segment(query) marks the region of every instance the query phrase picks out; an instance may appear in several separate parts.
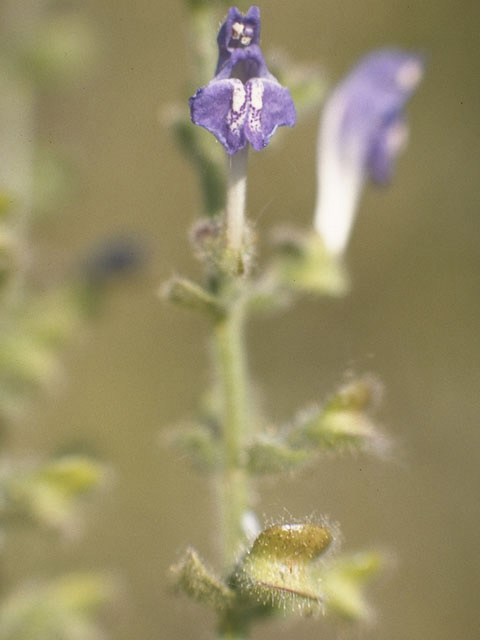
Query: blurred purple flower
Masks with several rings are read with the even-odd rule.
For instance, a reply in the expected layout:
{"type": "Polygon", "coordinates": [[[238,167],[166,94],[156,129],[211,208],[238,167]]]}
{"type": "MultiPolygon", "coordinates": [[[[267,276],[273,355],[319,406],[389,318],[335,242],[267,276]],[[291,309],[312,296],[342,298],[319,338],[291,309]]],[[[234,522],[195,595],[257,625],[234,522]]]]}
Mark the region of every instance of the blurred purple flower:
{"type": "Polygon", "coordinates": [[[321,236],[327,249],[333,253],[342,253],[348,242],[362,188],[367,178],[371,178],[376,184],[386,184],[391,178],[397,156],[404,147],[408,136],[408,129],[404,113],[406,103],[418,86],[423,75],[424,61],[420,55],[396,50],[379,50],[365,57],[337,87],[330,96],[324,108],[320,129],[318,149],[318,192],[314,224],[316,230],[321,236]]]}
{"type": "Polygon", "coordinates": [[[209,84],[199,90],[189,101],[192,121],[210,131],[226,149],[228,154],[233,154],[246,146],[248,141],[255,150],[261,150],[266,146],[277,127],[282,125],[293,126],[296,121],[296,114],[294,105],[288,89],[282,87],[268,69],[259,45],[260,31],[260,10],[255,6],[250,8],[245,16],[235,7],[230,8],[226,20],[221,27],[218,36],[219,57],[215,76],[209,84]]]}

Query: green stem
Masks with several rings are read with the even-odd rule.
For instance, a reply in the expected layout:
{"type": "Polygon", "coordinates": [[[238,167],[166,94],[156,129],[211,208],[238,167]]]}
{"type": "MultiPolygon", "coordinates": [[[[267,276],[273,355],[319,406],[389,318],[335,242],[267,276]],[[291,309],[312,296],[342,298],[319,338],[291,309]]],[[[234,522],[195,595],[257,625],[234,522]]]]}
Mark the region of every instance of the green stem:
{"type": "Polygon", "coordinates": [[[242,301],[238,300],[227,316],[217,323],[215,332],[220,382],[223,407],[223,472],[220,478],[220,495],[223,549],[223,563],[226,571],[231,570],[245,541],[243,526],[243,518],[249,506],[248,485],[248,477],[244,463],[245,451],[248,435],[248,413],[245,353],[243,341],[243,325],[244,313],[242,301]]]}

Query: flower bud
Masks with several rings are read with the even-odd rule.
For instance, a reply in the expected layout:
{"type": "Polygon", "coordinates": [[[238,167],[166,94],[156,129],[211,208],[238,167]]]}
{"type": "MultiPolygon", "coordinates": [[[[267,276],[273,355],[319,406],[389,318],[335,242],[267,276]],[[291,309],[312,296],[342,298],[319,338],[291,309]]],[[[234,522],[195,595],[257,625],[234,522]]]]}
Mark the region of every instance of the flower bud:
{"type": "Polygon", "coordinates": [[[237,569],[235,583],[239,591],[260,604],[290,609],[302,613],[312,613],[320,608],[323,601],[323,593],[320,582],[312,576],[310,570],[311,566],[331,544],[333,537],[331,530],[325,525],[310,523],[302,524],[286,524],[270,526],[259,535],[237,569]]]}

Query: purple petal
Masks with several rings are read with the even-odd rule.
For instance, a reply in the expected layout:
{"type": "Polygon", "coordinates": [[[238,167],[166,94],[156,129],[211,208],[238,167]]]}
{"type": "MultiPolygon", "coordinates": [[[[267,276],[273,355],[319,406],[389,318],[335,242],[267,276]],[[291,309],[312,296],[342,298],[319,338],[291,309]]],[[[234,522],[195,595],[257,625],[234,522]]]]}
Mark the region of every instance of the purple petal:
{"type": "Polygon", "coordinates": [[[379,185],[384,185],[389,183],[392,177],[395,166],[395,162],[398,155],[405,147],[408,137],[408,127],[403,117],[398,117],[378,131],[378,135],[373,138],[367,157],[367,166],[369,175],[374,182],[379,185]]]}
{"type": "Polygon", "coordinates": [[[194,124],[204,127],[213,134],[226,149],[228,154],[232,154],[243,148],[246,143],[244,128],[247,111],[247,100],[245,88],[242,82],[237,79],[226,79],[224,80],[213,80],[206,87],[199,89],[195,95],[190,100],[191,119],[194,124]]]}
{"type": "Polygon", "coordinates": [[[352,147],[357,150],[360,162],[373,180],[380,183],[388,181],[393,169],[394,162],[403,145],[397,144],[397,135],[403,122],[403,111],[408,100],[419,84],[423,71],[424,64],[419,55],[391,50],[385,50],[373,53],[362,60],[337,89],[332,97],[344,105],[340,133],[339,143],[347,154],[352,147]]]}
{"type": "Polygon", "coordinates": [[[281,86],[277,81],[260,78],[255,78],[247,81],[246,88],[248,107],[248,112],[245,124],[245,136],[255,150],[261,150],[266,146],[278,126],[294,126],[296,119],[295,108],[289,90],[281,86]]]}

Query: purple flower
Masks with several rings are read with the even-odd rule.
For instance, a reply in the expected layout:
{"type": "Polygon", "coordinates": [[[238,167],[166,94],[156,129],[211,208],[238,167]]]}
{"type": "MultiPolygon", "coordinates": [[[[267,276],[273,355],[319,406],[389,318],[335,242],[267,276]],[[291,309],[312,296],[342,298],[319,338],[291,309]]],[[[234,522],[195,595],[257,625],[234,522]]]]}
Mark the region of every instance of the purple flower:
{"type": "Polygon", "coordinates": [[[296,121],[296,114],[294,105],[288,89],[282,87],[273,75],[269,72],[259,45],[260,31],[260,12],[258,7],[251,7],[245,16],[236,8],[231,7],[218,35],[219,57],[215,76],[209,84],[199,90],[189,101],[192,121],[210,131],[226,149],[228,154],[233,154],[245,147],[248,141],[255,150],[261,150],[266,146],[277,127],[282,125],[293,126],[296,121]]]}
{"type": "Polygon", "coordinates": [[[423,75],[424,61],[419,55],[397,50],[379,50],[365,57],[336,88],[328,99],[324,109],[321,123],[318,150],[318,193],[314,225],[329,251],[341,254],[347,245],[362,188],[368,177],[377,184],[386,184],[392,176],[396,158],[405,145],[409,133],[404,113],[405,105],[417,87],[423,75]]]}

